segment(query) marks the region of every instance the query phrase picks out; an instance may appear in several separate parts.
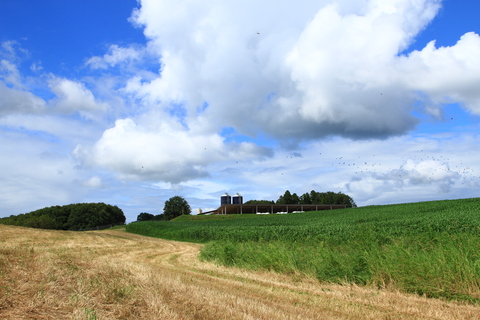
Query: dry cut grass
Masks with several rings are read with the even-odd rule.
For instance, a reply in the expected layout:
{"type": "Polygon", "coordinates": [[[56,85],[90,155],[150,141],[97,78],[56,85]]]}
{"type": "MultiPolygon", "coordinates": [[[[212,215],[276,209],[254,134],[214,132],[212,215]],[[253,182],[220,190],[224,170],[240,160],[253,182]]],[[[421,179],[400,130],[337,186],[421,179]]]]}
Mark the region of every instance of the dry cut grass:
{"type": "Polygon", "coordinates": [[[480,319],[480,306],[448,302],[392,292],[348,285],[330,285],[292,275],[282,275],[219,267],[209,263],[200,262],[197,258],[200,245],[144,237],[116,230],[81,232],[50,231],[0,225],[0,319],[224,319],[474,319],[480,319]]]}

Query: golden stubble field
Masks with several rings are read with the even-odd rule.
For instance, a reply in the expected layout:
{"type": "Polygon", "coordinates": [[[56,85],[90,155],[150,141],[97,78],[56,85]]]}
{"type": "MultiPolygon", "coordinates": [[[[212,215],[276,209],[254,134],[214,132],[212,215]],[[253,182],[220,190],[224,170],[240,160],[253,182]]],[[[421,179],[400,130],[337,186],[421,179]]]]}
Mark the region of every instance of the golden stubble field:
{"type": "Polygon", "coordinates": [[[480,306],[435,300],[391,291],[347,285],[324,284],[295,275],[280,275],[268,272],[256,272],[220,267],[210,263],[200,262],[197,257],[201,245],[145,237],[127,233],[121,230],[82,232],[52,231],[0,225],[0,319],[216,319],[448,319],[480,319],[480,306]]]}

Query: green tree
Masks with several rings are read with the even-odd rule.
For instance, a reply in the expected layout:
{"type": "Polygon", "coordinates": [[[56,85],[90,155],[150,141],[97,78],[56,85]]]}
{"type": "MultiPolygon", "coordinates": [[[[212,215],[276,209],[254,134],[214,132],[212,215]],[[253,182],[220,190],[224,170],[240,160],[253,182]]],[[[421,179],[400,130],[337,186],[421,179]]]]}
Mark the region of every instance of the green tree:
{"type": "Polygon", "coordinates": [[[49,216],[47,215],[42,215],[37,217],[33,216],[27,220],[24,224],[25,227],[37,228],[46,229],[56,229],[57,225],[56,221],[49,216]]]}
{"type": "Polygon", "coordinates": [[[181,215],[190,215],[191,211],[190,205],[188,203],[183,197],[178,196],[174,196],[165,202],[165,205],[163,211],[164,216],[165,220],[171,220],[181,215]]]}
{"type": "Polygon", "coordinates": [[[164,221],[165,219],[163,212],[162,214],[155,215],[153,219],[153,220],[158,221],[164,221]]]}
{"type": "Polygon", "coordinates": [[[291,203],[289,204],[299,204],[300,202],[300,200],[297,194],[295,193],[293,193],[291,199],[291,203]]]}
{"type": "Polygon", "coordinates": [[[310,194],[308,193],[304,193],[306,194],[301,195],[299,199],[300,200],[300,204],[312,204],[311,197],[310,199],[310,194]]]}
{"type": "Polygon", "coordinates": [[[278,204],[343,204],[349,207],[356,207],[354,200],[349,196],[340,192],[336,193],[331,191],[323,192],[317,192],[313,190],[309,193],[302,194],[299,198],[296,193],[291,194],[288,189],[276,202],[278,204]]]}
{"type": "Polygon", "coordinates": [[[61,206],[56,206],[48,207],[16,216],[11,216],[5,219],[0,219],[0,223],[4,223],[37,228],[68,230],[76,230],[93,229],[114,224],[124,224],[126,219],[122,210],[116,206],[109,205],[102,203],[80,203],[61,206]]]}
{"type": "Polygon", "coordinates": [[[148,221],[153,220],[155,216],[152,214],[144,212],[140,213],[137,217],[137,221],[148,221]]]}
{"type": "Polygon", "coordinates": [[[286,191],[283,196],[280,196],[276,203],[279,204],[293,204],[292,201],[293,201],[292,196],[289,190],[286,190],[286,191]]]}
{"type": "Polygon", "coordinates": [[[244,203],[245,205],[249,204],[253,205],[262,204],[274,204],[275,202],[271,200],[250,200],[244,203]]]}

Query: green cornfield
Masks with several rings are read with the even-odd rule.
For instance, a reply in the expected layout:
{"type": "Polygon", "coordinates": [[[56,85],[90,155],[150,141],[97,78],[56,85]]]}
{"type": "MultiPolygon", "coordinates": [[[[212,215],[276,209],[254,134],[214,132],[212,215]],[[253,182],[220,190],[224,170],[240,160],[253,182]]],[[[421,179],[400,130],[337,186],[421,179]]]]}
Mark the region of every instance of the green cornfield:
{"type": "Polygon", "coordinates": [[[149,236],[182,241],[205,243],[200,258],[220,264],[258,270],[268,270],[316,278],[321,281],[340,283],[350,283],[387,288],[433,297],[468,301],[474,303],[480,303],[480,198],[373,206],[325,211],[272,215],[183,216],[173,221],[134,222],[127,226],[127,231],[149,236]]]}

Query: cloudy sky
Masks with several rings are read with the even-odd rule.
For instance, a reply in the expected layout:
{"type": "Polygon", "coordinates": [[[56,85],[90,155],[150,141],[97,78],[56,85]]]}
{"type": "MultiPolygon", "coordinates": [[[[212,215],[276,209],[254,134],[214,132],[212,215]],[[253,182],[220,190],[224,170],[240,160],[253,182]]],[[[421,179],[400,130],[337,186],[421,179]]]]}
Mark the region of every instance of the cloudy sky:
{"type": "Polygon", "coordinates": [[[245,199],[275,200],[287,189],[300,195],[311,190],[342,192],[351,196],[359,206],[474,197],[480,196],[480,35],[480,2],[468,0],[274,0],[255,1],[91,0],[73,1],[51,0],[2,0],[0,7],[0,217],[27,212],[48,206],[82,202],[103,202],[121,207],[130,222],[141,212],[161,214],[165,201],[176,194],[186,198],[194,211],[217,208],[221,194],[241,192],[245,199]]]}

